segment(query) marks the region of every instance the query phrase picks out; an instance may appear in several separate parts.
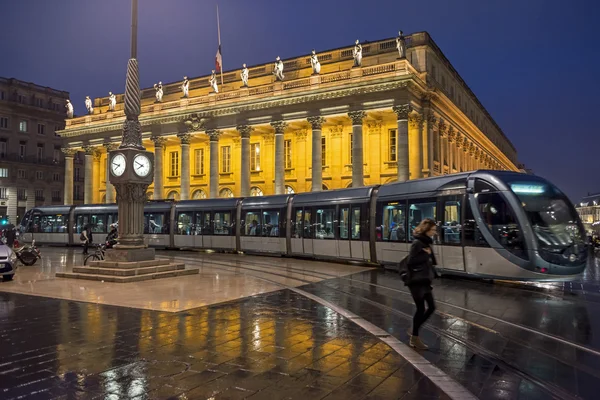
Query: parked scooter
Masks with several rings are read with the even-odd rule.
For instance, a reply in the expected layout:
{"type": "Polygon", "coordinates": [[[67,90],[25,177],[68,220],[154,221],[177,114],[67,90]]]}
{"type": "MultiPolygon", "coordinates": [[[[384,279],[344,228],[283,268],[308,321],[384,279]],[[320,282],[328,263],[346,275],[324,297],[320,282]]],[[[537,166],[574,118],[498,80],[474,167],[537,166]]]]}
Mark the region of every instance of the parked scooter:
{"type": "Polygon", "coordinates": [[[41,253],[35,244],[35,240],[33,240],[31,245],[25,245],[21,247],[15,248],[14,249],[15,254],[21,263],[26,266],[31,266],[35,264],[37,260],[41,258],[41,253]]]}

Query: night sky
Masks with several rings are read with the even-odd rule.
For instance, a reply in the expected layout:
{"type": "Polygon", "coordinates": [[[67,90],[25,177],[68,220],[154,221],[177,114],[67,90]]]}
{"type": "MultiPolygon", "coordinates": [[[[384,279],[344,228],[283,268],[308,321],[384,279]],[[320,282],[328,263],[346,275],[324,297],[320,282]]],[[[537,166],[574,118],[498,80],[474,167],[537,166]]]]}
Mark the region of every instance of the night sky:
{"type": "MultiPolygon", "coordinates": [[[[244,62],[250,65],[271,62],[278,56],[286,58],[353,44],[356,39],[372,41],[395,36],[400,28],[406,33],[428,31],[447,57],[516,147],[521,161],[537,174],[549,179],[576,201],[589,192],[600,192],[598,173],[600,95],[599,54],[598,2],[591,0],[486,0],[401,1],[397,0],[348,1],[330,0],[219,0],[224,70],[238,69],[244,62]]],[[[84,96],[106,97],[109,91],[123,93],[127,60],[129,56],[130,0],[0,0],[0,76],[11,77],[70,92],[76,114],[84,114],[84,96]]],[[[138,53],[142,88],[159,81],[166,83],[181,80],[185,74],[191,77],[208,74],[213,67],[217,45],[216,2],[201,0],[140,0],[138,53]]]]}

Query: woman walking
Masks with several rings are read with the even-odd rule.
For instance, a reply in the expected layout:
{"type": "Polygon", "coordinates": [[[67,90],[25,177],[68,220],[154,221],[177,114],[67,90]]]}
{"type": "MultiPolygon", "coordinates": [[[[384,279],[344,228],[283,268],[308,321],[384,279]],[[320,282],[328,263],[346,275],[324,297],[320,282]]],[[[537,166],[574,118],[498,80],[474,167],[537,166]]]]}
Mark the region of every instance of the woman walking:
{"type": "Polygon", "coordinates": [[[431,246],[433,243],[433,238],[437,233],[435,220],[427,218],[420,222],[418,226],[414,229],[413,236],[414,239],[410,249],[407,261],[406,284],[409,288],[416,307],[416,312],[413,318],[413,322],[412,331],[408,332],[410,339],[410,346],[422,350],[428,349],[428,346],[422,342],[419,336],[419,330],[423,323],[432,315],[435,310],[435,305],[433,297],[431,283],[438,275],[435,269],[436,261],[431,246]],[[427,303],[427,310],[425,310],[425,303],[427,303]]]}

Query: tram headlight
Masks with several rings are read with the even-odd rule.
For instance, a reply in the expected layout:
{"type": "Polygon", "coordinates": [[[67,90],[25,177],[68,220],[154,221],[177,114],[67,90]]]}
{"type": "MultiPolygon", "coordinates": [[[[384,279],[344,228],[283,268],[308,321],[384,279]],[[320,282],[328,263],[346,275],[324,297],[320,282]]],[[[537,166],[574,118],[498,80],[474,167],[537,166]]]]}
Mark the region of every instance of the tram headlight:
{"type": "Polygon", "coordinates": [[[569,261],[571,262],[575,262],[577,260],[577,256],[575,254],[571,254],[569,257],[569,261]]]}

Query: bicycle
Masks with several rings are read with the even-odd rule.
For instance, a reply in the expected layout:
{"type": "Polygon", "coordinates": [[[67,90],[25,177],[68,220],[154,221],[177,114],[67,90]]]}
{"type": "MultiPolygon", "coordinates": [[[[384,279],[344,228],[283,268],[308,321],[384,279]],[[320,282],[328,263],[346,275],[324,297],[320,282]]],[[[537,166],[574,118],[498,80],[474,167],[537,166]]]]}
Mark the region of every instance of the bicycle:
{"type": "Polygon", "coordinates": [[[84,265],[88,265],[88,261],[100,261],[104,260],[104,257],[106,249],[106,245],[104,244],[96,244],[95,246],[94,244],[95,250],[95,252],[89,255],[84,258],[84,265]]]}

